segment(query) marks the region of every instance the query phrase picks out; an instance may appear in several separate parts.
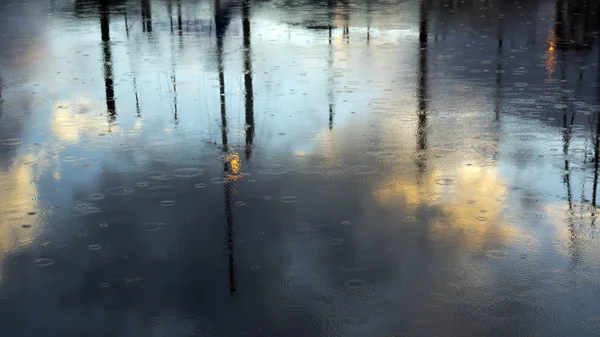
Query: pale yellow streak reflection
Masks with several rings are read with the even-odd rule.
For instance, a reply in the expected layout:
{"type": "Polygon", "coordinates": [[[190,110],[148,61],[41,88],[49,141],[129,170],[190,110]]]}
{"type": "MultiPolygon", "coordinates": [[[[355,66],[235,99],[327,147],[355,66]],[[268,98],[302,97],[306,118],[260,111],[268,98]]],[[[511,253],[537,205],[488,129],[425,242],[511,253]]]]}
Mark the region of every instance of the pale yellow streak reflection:
{"type": "MultiPolygon", "coordinates": [[[[25,164],[36,162],[36,157],[32,154],[19,156],[6,171],[0,170],[0,187],[2,191],[0,195],[0,259],[8,254],[17,247],[30,243],[33,239],[34,226],[30,221],[34,221],[34,217],[27,215],[28,212],[35,212],[39,214],[37,196],[33,166],[25,164]],[[21,226],[27,224],[32,225],[32,228],[22,228],[21,226]]],[[[1,268],[0,270],[0,279],[2,279],[1,268]]]]}
{"type": "Polygon", "coordinates": [[[89,114],[83,113],[78,113],[76,109],[86,112],[92,111],[92,103],[90,99],[86,98],[80,98],[67,101],[55,101],[51,123],[51,128],[54,134],[59,137],[61,141],[75,142],[79,141],[82,136],[89,135],[94,135],[105,130],[106,126],[97,120],[91,119],[89,114]]]}
{"type": "Polygon", "coordinates": [[[591,204],[572,203],[570,208],[568,202],[563,201],[547,204],[543,210],[546,217],[545,222],[554,227],[556,240],[554,241],[557,251],[566,256],[572,254],[575,248],[592,256],[596,256],[600,251],[600,245],[597,244],[596,238],[598,234],[596,227],[599,219],[598,209],[591,204]],[[594,254],[589,254],[594,250],[594,254]]]}
{"type": "Polygon", "coordinates": [[[453,237],[457,234],[473,231],[477,235],[460,235],[463,246],[468,249],[477,249],[489,238],[489,234],[494,234],[494,240],[508,241],[520,234],[518,228],[506,221],[503,217],[504,206],[500,202],[507,192],[506,185],[495,168],[467,166],[451,170],[439,167],[420,179],[420,183],[409,174],[400,174],[386,177],[378,187],[374,188],[373,197],[380,205],[391,206],[401,198],[403,203],[410,205],[428,206],[439,209],[440,213],[439,221],[432,221],[429,227],[430,235],[441,238],[453,237]]]}

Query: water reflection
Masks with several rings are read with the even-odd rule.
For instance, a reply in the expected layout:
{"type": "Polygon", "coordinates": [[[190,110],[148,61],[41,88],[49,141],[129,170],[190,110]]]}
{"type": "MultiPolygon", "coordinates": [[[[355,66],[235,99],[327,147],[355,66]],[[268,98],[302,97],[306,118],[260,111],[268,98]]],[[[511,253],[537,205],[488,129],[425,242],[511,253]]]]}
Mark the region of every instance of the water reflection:
{"type": "Polygon", "coordinates": [[[143,32],[151,33],[152,31],[152,20],[151,1],[149,0],[141,0],[141,12],[142,28],[143,32]]]}
{"type": "Polygon", "coordinates": [[[249,161],[251,157],[254,135],[255,135],[254,124],[254,98],[252,78],[252,60],[250,22],[250,5],[249,0],[244,0],[242,4],[242,16],[243,36],[244,58],[244,75],[245,109],[245,114],[246,150],[246,160],[249,161]]]}
{"type": "Polygon", "coordinates": [[[418,176],[421,177],[426,170],[426,158],[425,153],[427,150],[427,120],[428,108],[427,104],[428,96],[428,86],[427,82],[428,72],[428,9],[426,0],[421,0],[420,4],[419,33],[419,71],[417,81],[417,98],[418,102],[417,107],[418,113],[417,136],[418,151],[417,158],[418,176]]]}
{"type": "MultiPolygon", "coordinates": [[[[308,336],[421,335],[594,335],[600,324],[595,315],[599,247],[595,230],[600,138],[597,26],[596,4],[553,0],[477,3],[425,0],[403,2],[373,1],[288,2],[149,0],[123,2],[55,0],[44,13],[44,32],[33,38],[12,36],[10,46],[47,44],[48,57],[36,57],[12,71],[2,53],[0,134],[1,242],[0,307],[8,334],[21,336],[89,334],[166,335],[288,335],[308,336]]],[[[0,16],[34,21],[43,15],[21,10],[15,14],[1,7],[0,16]]]]}
{"type": "Polygon", "coordinates": [[[105,88],[106,104],[109,120],[109,125],[113,123],[115,119],[116,111],[115,94],[114,90],[112,57],[110,37],[110,29],[108,0],[102,0],[99,5],[100,21],[101,32],[104,63],[104,80],[105,88]]]}

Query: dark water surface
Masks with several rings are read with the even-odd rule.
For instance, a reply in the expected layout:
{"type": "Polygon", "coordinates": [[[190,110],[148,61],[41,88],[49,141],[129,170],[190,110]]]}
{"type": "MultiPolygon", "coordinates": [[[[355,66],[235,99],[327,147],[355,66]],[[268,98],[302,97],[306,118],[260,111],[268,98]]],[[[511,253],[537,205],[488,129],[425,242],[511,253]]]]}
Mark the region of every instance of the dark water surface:
{"type": "Polygon", "coordinates": [[[189,336],[592,336],[600,335],[600,246],[597,218],[600,129],[600,6],[597,1],[406,0],[242,1],[158,0],[17,0],[0,2],[0,331],[2,337],[189,336]]]}

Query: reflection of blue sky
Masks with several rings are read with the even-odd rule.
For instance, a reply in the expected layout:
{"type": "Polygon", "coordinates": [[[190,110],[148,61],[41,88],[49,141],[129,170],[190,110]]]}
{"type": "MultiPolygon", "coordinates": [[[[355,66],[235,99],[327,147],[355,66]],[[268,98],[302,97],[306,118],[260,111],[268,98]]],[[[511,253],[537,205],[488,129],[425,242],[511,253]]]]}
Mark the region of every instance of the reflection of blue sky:
{"type": "MultiPolygon", "coordinates": [[[[36,104],[34,125],[23,133],[24,143],[54,144],[61,157],[71,156],[84,157],[83,144],[107,146],[103,149],[95,149],[93,157],[96,162],[111,161],[111,147],[120,145],[123,138],[134,143],[157,137],[155,130],[163,130],[159,138],[166,143],[176,142],[187,131],[194,129],[196,137],[207,142],[220,142],[218,87],[213,37],[184,33],[182,43],[166,29],[163,9],[158,8],[154,36],[150,39],[134,28],[140,23],[131,18],[131,35],[127,38],[122,22],[113,17],[111,28],[113,62],[118,117],[115,125],[109,125],[104,114],[100,35],[97,19],[50,18],[44,38],[47,54],[26,87],[37,92],[42,103],[36,104]],[[171,77],[174,71],[177,81],[178,123],[174,122],[173,91],[171,77]],[[142,117],[136,119],[133,80],[135,76],[142,117]],[[63,33],[65,24],[72,33],[67,38],[63,33]],[[44,132],[49,125],[54,134],[44,132]]],[[[352,30],[351,45],[342,40],[340,29],[335,29],[332,47],[327,44],[327,31],[308,31],[302,28],[278,24],[259,11],[253,18],[252,42],[257,153],[310,153],[327,133],[329,93],[331,89],[335,108],[334,135],[340,135],[345,129],[373,140],[389,132],[378,127],[371,131],[366,126],[377,120],[382,112],[388,113],[395,108],[399,114],[412,114],[412,109],[402,108],[413,103],[414,59],[417,53],[413,35],[404,30],[371,30],[371,44],[367,44],[365,28],[352,30]],[[372,102],[378,99],[387,100],[382,109],[373,111],[372,102]],[[413,52],[399,52],[400,48],[412,47],[413,52]],[[332,68],[328,67],[330,47],[332,68]],[[406,95],[387,94],[393,90],[406,95]]],[[[436,49],[452,50],[452,44],[459,46],[473,38],[456,33],[442,44],[431,43],[432,74],[452,74],[453,88],[472,88],[494,77],[495,62],[492,41],[480,48],[493,51],[488,55],[469,54],[467,59],[460,56],[438,60],[436,49]],[[483,72],[474,72],[457,68],[461,61],[481,58],[483,72]]],[[[225,79],[230,143],[242,145],[244,140],[244,115],[243,72],[240,25],[236,17],[229,29],[225,44],[225,79]]],[[[523,60],[531,60],[529,52],[520,52],[519,41],[517,36],[508,52],[514,54],[503,77],[504,87],[522,81],[532,84],[526,89],[537,95],[543,72],[532,70],[527,77],[508,69],[518,69],[523,60]]],[[[431,90],[435,93],[434,110],[443,114],[444,106],[460,104],[480,109],[482,103],[459,101],[451,103],[451,90],[436,88],[436,83],[444,85],[443,76],[431,81],[431,90]]],[[[546,183],[556,180],[555,170],[542,170],[549,177],[524,178],[535,174],[541,165],[552,165],[537,162],[529,173],[521,168],[518,176],[532,184],[537,181],[553,195],[559,195],[560,185],[546,183]]],[[[438,127],[431,125],[433,136],[448,123],[455,129],[464,125],[464,120],[446,116],[438,127]]],[[[79,179],[84,181],[95,176],[101,168],[93,164],[79,179]]],[[[516,175],[508,171],[514,164],[499,162],[508,178],[516,175]]],[[[494,99],[492,92],[481,91],[481,102],[494,99]]],[[[538,135],[560,137],[560,132],[549,129],[538,135]]],[[[513,134],[515,129],[500,127],[498,138],[503,139],[502,133],[513,134]]],[[[540,130],[537,119],[526,120],[532,130],[540,130]]],[[[540,42],[535,48],[538,54],[545,46],[540,42]]],[[[491,116],[492,105],[485,107],[491,116]]],[[[538,151],[548,154],[549,148],[538,151]]],[[[539,145],[552,144],[544,140],[539,145]]],[[[549,26],[538,22],[541,28],[549,26]]]]}
{"type": "MultiPolygon", "coordinates": [[[[36,117],[31,128],[27,128],[22,136],[25,144],[38,143],[53,147],[63,156],[85,157],[81,144],[90,144],[95,162],[111,161],[111,147],[119,146],[123,139],[134,143],[157,137],[155,130],[163,130],[159,137],[166,143],[177,142],[188,130],[194,130],[196,137],[207,142],[220,142],[218,87],[213,37],[184,33],[183,44],[160,24],[164,9],[156,9],[156,30],[150,39],[134,28],[140,23],[132,19],[131,35],[127,38],[122,22],[114,17],[111,26],[112,51],[118,117],[115,125],[109,125],[104,113],[100,36],[97,19],[50,18],[44,36],[46,57],[33,64],[39,64],[25,88],[36,91],[40,101],[32,111],[36,117]],[[174,120],[173,93],[171,77],[174,70],[177,80],[178,124],[174,120]],[[142,117],[137,119],[133,83],[134,76],[137,84],[142,117]],[[63,33],[65,24],[71,33],[67,38],[63,33]],[[46,127],[50,127],[55,134],[46,133],[46,127]],[[107,148],[94,149],[98,144],[107,148]]],[[[370,131],[368,126],[386,113],[412,114],[414,70],[414,59],[417,53],[414,35],[405,30],[372,29],[372,43],[367,45],[365,28],[352,30],[351,44],[344,44],[340,29],[334,30],[333,46],[327,45],[327,31],[310,31],[297,27],[278,24],[259,11],[254,17],[252,39],[257,153],[310,153],[327,135],[329,76],[334,79],[331,87],[335,109],[334,136],[346,131],[372,139],[392,136],[396,130],[378,127],[370,131]],[[387,100],[381,109],[373,111],[372,102],[378,99],[387,100]],[[332,69],[328,68],[327,54],[332,47],[332,69]],[[400,46],[412,52],[399,51],[400,46]],[[392,94],[399,91],[405,95],[392,94]]],[[[451,74],[453,88],[465,87],[468,91],[494,77],[493,40],[479,48],[491,50],[489,54],[448,57],[438,60],[436,49],[452,50],[452,44],[459,46],[473,38],[456,33],[442,44],[431,43],[432,74],[451,74]],[[481,58],[483,72],[457,69],[461,62],[481,58]]],[[[225,44],[225,76],[230,143],[242,145],[244,141],[244,121],[243,66],[239,18],[235,18],[229,29],[225,44]]],[[[543,72],[531,70],[527,77],[513,70],[531,60],[530,51],[521,52],[517,36],[508,52],[513,55],[502,80],[505,86],[521,81],[531,83],[525,91],[537,96],[543,72]]],[[[434,110],[442,114],[444,106],[461,104],[478,110],[484,107],[491,115],[493,107],[480,103],[493,99],[493,92],[480,91],[481,102],[452,101],[452,91],[444,88],[443,78],[432,75],[431,89],[434,94],[434,110]]],[[[538,176],[539,165],[553,165],[538,161],[530,173],[520,167],[519,177],[531,184],[537,181],[553,195],[559,195],[560,185],[546,183],[557,179],[556,170],[542,170],[548,177],[538,176]]],[[[433,135],[448,123],[455,129],[464,125],[464,120],[445,116],[439,126],[431,125],[433,135]]],[[[70,179],[91,180],[101,168],[93,164],[85,173],[76,173],[70,179]]],[[[538,119],[520,120],[514,124],[532,124],[531,130],[540,130],[538,119]]],[[[515,129],[500,127],[498,138],[513,134],[515,129]]],[[[507,172],[514,164],[499,162],[508,178],[517,175],[507,172]]],[[[546,128],[539,135],[555,135],[560,140],[560,132],[546,128]]],[[[535,48],[537,54],[546,47],[540,42],[535,48]]],[[[412,136],[408,133],[403,136],[408,143],[412,136]]],[[[549,149],[539,149],[540,153],[549,153],[549,149]]],[[[586,82],[583,89],[592,90],[586,82]]],[[[547,27],[546,22],[535,28],[547,27]]],[[[544,140],[539,145],[552,144],[544,140]]],[[[513,149],[510,139],[506,145],[513,149]]]]}

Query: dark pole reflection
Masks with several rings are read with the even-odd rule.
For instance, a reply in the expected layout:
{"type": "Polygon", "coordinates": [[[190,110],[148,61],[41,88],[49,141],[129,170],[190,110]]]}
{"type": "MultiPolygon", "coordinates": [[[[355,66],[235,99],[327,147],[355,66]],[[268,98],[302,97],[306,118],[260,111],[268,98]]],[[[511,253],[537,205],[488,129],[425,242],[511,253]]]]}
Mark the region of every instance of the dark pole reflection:
{"type": "Polygon", "coordinates": [[[226,102],[225,91],[224,67],[223,62],[223,40],[226,27],[226,21],[223,17],[223,13],[219,7],[219,0],[215,0],[215,23],[216,29],[217,51],[217,58],[218,68],[220,103],[221,120],[222,142],[222,151],[226,152],[228,147],[227,130],[226,102]]]}
{"type": "Polygon", "coordinates": [[[242,19],[243,35],[244,57],[244,74],[245,96],[245,121],[246,125],[245,129],[246,135],[246,145],[245,152],[246,160],[250,160],[251,156],[255,131],[254,108],[253,85],[252,75],[251,52],[251,36],[249,14],[250,16],[250,5],[249,0],[244,0],[242,6],[242,19]]]}
{"type": "MultiPolygon", "coordinates": [[[[232,203],[231,196],[233,188],[233,182],[227,181],[224,185],[223,189],[224,189],[225,214],[226,226],[226,245],[228,264],[228,279],[229,289],[232,294],[236,291],[236,273],[234,257],[234,240],[233,220],[232,203]]],[[[229,170],[226,166],[225,171],[229,170]]]]}
{"type": "MultiPolygon", "coordinates": [[[[494,150],[493,157],[494,160],[498,160],[499,156],[499,145],[500,123],[500,118],[502,107],[502,85],[503,63],[503,19],[499,17],[498,19],[497,40],[497,49],[496,82],[495,80],[496,90],[495,96],[496,102],[495,106],[494,127],[494,133],[495,145],[496,149],[494,150]]],[[[499,16],[501,11],[499,1],[498,6],[499,16]]]]}
{"type": "MultiPolygon", "coordinates": [[[[596,130],[594,148],[594,171],[593,188],[592,203],[594,207],[597,207],[597,193],[599,169],[600,149],[600,111],[596,111],[596,130]]],[[[596,98],[598,106],[600,106],[600,69],[599,67],[597,77],[597,84],[598,82],[596,98]]],[[[599,61],[600,65],[600,47],[598,53],[599,61]]],[[[598,13],[599,18],[600,17],[600,13],[598,13]]]]}
{"type": "Polygon", "coordinates": [[[172,0],[168,0],[167,3],[167,12],[169,17],[170,29],[171,33],[173,33],[174,29],[173,24],[172,7],[172,0]]]}
{"type": "Polygon", "coordinates": [[[136,117],[140,118],[141,116],[141,111],[140,107],[138,91],[137,84],[137,79],[135,76],[133,79],[134,95],[135,95],[136,109],[136,117]]]}
{"type": "Polygon", "coordinates": [[[152,18],[150,0],[141,0],[141,8],[142,24],[142,28],[144,32],[152,32],[152,18]]]}
{"type": "Polygon", "coordinates": [[[557,40],[557,44],[559,47],[564,45],[567,41],[566,34],[566,24],[564,15],[565,7],[565,0],[556,0],[555,9],[555,31],[557,40]]]}
{"type": "MultiPolygon", "coordinates": [[[[600,150],[600,113],[597,112],[595,130],[594,154],[594,168],[592,202],[593,206],[597,208],[597,197],[598,175],[599,168],[600,150]]],[[[598,94],[599,98],[598,100],[600,104],[600,88],[598,94]]]]}
{"type": "Polygon", "coordinates": [[[368,0],[367,3],[367,44],[371,43],[370,42],[370,28],[372,21],[372,0],[368,0]]]}
{"type": "MultiPolygon", "coordinates": [[[[565,172],[563,180],[567,189],[567,195],[569,210],[572,210],[572,197],[570,175],[570,168],[568,154],[569,156],[569,148],[571,137],[571,127],[574,122],[575,114],[572,114],[571,117],[570,122],[568,122],[568,116],[567,99],[564,88],[564,84],[563,85],[562,95],[563,111],[563,154],[565,158],[564,168],[565,172]]],[[[561,60],[562,65],[562,83],[567,83],[566,82],[566,65],[564,61],[565,60],[561,60]]]]}
{"type": "Polygon", "coordinates": [[[173,104],[174,108],[173,117],[175,122],[178,123],[178,110],[177,89],[176,70],[174,69],[173,68],[171,77],[173,88],[173,94],[174,92],[173,100],[173,104]]]}
{"type": "MultiPolygon", "coordinates": [[[[177,67],[176,61],[177,55],[171,39],[171,79],[173,91],[173,117],[175,124],[178,124],[178,101],[176,69],[177,67]]],[[[171,22],[171,38],[174,32],[172,25],[172,15],[170,13],[171,22]]],[[[171,11],[171,1],[169,1],[169,14],[171,11]]]]}
{"type": "Polygon", "coordinates": [[[179,36],[182,36],[183,29],[182,26],[182,13],[181,0],[177,0],[177,24],[179,36]]]}
{"type": "Polygon", "coordinates": [[[100,21],[102,42],[103,50],[104,72],[105,92],[107,109],[110,122],[114,121],[116,113],[116,107],[114,93],[114,83],[113,74],[112,57],[110,41],[110,29],[108,1],[104,0],[100,2],[100,21]]]}
{"type": "MultiPolygon", "coordinates": [[[[555,30],[557,38],[557,45],[559,49],[558,53],[559,57],[559,63],[561,66],[561,81],[562,85],[561,90],[562,94],[563,116],[563,145],[564,167],[565,173],[563,177],[563,182],[566,188],[569,213],[573,216],[573,200],[571,180],[571,172],[569,156],[569,149],[572,136],[572,127],[575,117],[575,113],[572,113],[569,119],[569,112],[566,91],[566,78],[567,69],[563,51],[559,48],[565,48],[569,42],[566,35],[566,24],[564,15],[565,7],[565,2],[562,0],[557,0],[555,18],[555,30]]],[[[570,222],[568,226],[569,238],[570,239],[569,248],[571,259],[573,264],[578,264],[581,260],[581,254],[579,245],[576,240],[577,236],[575,223],[570,222]]]]}
{"type": "Polygon", "coordinates": [[[428,108],[428,76],[427,72],[428,62],[428,10],[426,0],[421,0],[420,7],[419,42],[419,68],[417,82],[418,118],[417,131],[417,141],[418,145],[417,158],[417,166],[419,179],[426,170],[426,158],[424,153],[427,149],[427,134],[428,122],[427,118],[428,108]]]}
{"type": "MultiPolygon", "coordinates": [[[[219,89],[221,111],[222,149],[224,153],[228,152],[227,126],[226,105],[223,54],[223,41],[226,29],[229,23],[228,12],[220,7],[219,0],[215,0],[215,19],[217,46],[217,57],[219,77],[219,89]]],[[[233,182],[226,177],[231,169],[229,160],[226,158],[223,171],[223,178],[226,182],[223,184],[224,200],[226,246],[228,265],[228,279],[229,289],[232,294],[236,291],[236,271],[234,257],[234,243],[233,216],[231,196],[233,189],[233,182]]]]}
{"type": "Polygon", "coordinates": [[[129,30],[128,19],[127,12],[125,9],[124,16],[124,21],[126,33],[127,38],[129,38],[129,30]]]}
{"type": "Polygon", "coordinates": [[[3,116],[4,108],[3,88],[4,86],[2,74],[0,71],[0,119],[3,116]]]}
{"type": "MultiPolygon", "coordinates": [[[[503,19],[498,17],[498,34],[497,57],[496,84],[496,96],[495,119],[498,121],[500,117],[501,103],[502,99],[502,95],[501,91],[502,87],[502,76],[503,68],[502,61],[503,57],[502,53],[503,45],[503,19]]],[[[498,2],[498,8],[500,14],[501,12],[501,2],[498,2]]]]}
{"type": "Polygon", "coordinates": [[[329,0],[328,5],[328,42],[329,46],[328,55],[328,89],[329,111],[329,129],[332,130],[334,123],[334,95],[333,90],[334,82],[333,73],[333,69],[334,50],[332,42],[332,36],[333,4],[333,0],[329,0]]]}

